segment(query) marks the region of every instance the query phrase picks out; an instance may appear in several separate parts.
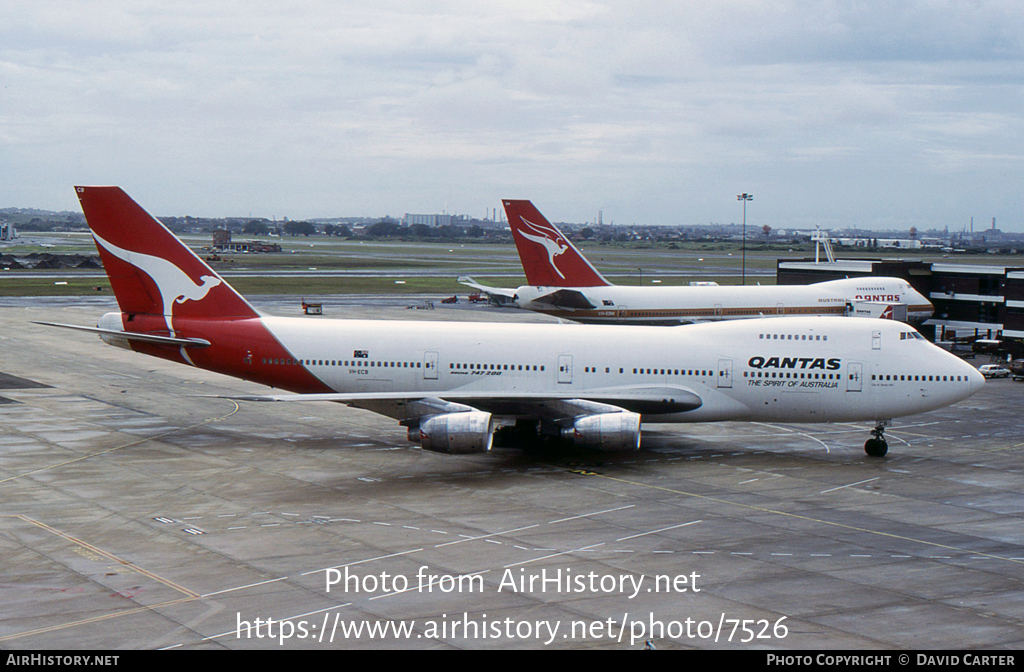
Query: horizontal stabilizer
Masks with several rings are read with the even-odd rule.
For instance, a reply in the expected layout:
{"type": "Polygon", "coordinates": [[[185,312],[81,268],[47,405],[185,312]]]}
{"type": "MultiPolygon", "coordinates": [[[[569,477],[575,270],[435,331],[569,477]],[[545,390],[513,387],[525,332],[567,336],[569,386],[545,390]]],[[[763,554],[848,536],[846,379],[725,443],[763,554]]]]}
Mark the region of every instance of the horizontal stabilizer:
{"type": "Polygon", "coordinates": [[[37,321],[32,323],[48,326],[64,328],[94,333],[113,337],[146,342],[163,345],[190,347],[208,347],[212,344],[205,339],[195,338],[179,338],[138,333],[92,327],[37,321]]]}

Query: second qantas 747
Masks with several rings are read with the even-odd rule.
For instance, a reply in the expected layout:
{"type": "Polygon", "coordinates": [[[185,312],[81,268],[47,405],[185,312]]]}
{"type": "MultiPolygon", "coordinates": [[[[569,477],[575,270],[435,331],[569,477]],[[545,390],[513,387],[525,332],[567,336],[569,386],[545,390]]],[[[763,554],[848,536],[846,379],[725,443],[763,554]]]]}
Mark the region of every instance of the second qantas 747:
{"type": "Polygon", "coordinates": [[[926,319],[933,314],[933,305],[904,279],[885,277],[847,278],[806,285],[767,286],[660,286],[636,287],[611,285],[590,263],[574,245],[527,200],[503,200],[504,205],[528,285],[510,289],[484,286],[467,277],[460,278],[460,282],[490,295],[512,301],[522,308],[584,323],[675,325],[697,322],[718,321],[767,316],[805,317],[812,315],[883,317],[894,317],[897,309],[906,309],[905,319],[914,322],[926,319]]]}
{"type": "Polygon", "coordinates": [[[972,395],[984,382],[973,367],[924,340],[914,329],[898,322],[824,317],[743,320],[672,329],[658,327],[324,319],[269,316],[255,309],[174,235],[117,187],[77,187],[77,193],[120,308],[101,317],[97,326],[55,325],[97,333],[105,342],[141,353],[286,390],[292,393],[232,398],[272,401],[334,401],[388,415],[407,427],[409,438],[429,450],[444,453],[484,452],[497,441],[557,436],[581,446],[609,450],[638,449],[642,424],[739,420],[795,422],[869,421],[877,424],[864,448],[870,455],[885,455],[884,427],[889,419],[944,407],[972,395]]]}

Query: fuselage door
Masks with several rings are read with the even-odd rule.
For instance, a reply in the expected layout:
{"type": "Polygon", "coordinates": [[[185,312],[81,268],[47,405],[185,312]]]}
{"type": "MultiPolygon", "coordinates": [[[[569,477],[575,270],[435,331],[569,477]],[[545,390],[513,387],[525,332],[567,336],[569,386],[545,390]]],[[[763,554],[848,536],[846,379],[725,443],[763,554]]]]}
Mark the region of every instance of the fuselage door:
{"type": "Polygon", "coordinates": [[[622,305],[617,306],[617,315],[619,319],[626,319],[627,315],[627,307],[622,305]]]}
{"type": "Polygon", "coordinates": [[[732,388],[732,374],[733,362],[729,359],[720,359],[718,365],[717,388],[732,388]]]}
{"type": "Polygon", "coordinates": [[[559,355],[558,372],[558,383],[565,384],[572,384],[572,355],[559,355]]]}
{"type": "Polygon", "coordinates": [[[872,350],[881,350],[881,330],[873,330],[872,333],[872,350]]]}
{"type": "Polygon", "coordinates": [[[863,364],[859,362],[849,362],[847,368],[847,392],[861,392],[863,383],[862,381],[863,375],[863,364]]]}
{"type": "Polygon", "coordinates": [[[437,380],[438,376],[438,353],[435,351],[429,351],[424,353],[423,372],[423,379],[437,380]]]}
{"type": "Polygon", "coordinates": [[[785,308],[783,303],[777,303],[777,315],[781,316],[786,314],[785,313],[785,308]]]}

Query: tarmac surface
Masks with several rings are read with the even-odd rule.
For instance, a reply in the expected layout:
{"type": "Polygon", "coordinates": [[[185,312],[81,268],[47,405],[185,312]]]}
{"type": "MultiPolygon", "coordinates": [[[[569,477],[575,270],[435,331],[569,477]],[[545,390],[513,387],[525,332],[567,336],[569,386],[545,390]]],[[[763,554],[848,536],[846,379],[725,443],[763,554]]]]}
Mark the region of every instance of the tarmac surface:
{"type": "MultiPolygon", "coordinates": [[[[880,460],[863,454],[869,423],[802,425],[751,423],[646,425],[639,453],[615,454],[497,449],[486,455],[446,456],[423,451],[389,418],[335,404],[242,404],[201,395],[266,392],[266,388],[107,346],[91,335],[33,325],[30,319],[89,325],[113,305],[107,300],[4,299],[0,312],[0,649],[42,649],[593,648],[691,648],[714,649],[1019,649],[1024,643],[1024,478],[1023,383],[996,379],[970,399],[948,409],[902,419],[886,432],[890,453],[880,460]]],[[[436,319],[548,320],[524,313],[464,306],[415,310],[422,298],[366,308],[340,298],[325,302],[325,316],[436,319]]],[[[256,304],[279,314],[299,314],[296,298],[269,299],[256,304]]]]}

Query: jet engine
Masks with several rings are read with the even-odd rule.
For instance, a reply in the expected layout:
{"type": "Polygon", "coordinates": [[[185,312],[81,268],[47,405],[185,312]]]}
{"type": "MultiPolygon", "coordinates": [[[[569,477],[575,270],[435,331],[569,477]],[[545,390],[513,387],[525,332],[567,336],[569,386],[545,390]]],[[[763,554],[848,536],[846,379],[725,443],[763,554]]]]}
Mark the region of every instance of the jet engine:
{"type": "Polygon", "coordinates": [[[465,454],[487,452],[491,449],[493,440],[493,430],[490,413],[479,411],[467,411],[430,416],[421,420],[419,427],[410,429],[409,434],[410,440],[419,442],[423,449],[446,454],[465,454]]]}
{"type": "Polygon", "coordinates": [[[573,426],[563,429],[564,438],[573,440],[576,446],[584,448],[608,451],[638,450],[640,446],[640,433],[641,415],[636,413],[624,411],[623,412],[605,413],[578,417],[574,419],[573,426]]]}
{"type": "MultiPolygon", "coordinates": [[[[122,312],[108,312],[101,317],[97,325],[101,329],[105,329],[113,331],[124,331],[122,312]]],[[[101,334],[100,338],[107,344],[130,350],[132,349],[127,339],[119,337],[115,335],[101,334]]]]}

